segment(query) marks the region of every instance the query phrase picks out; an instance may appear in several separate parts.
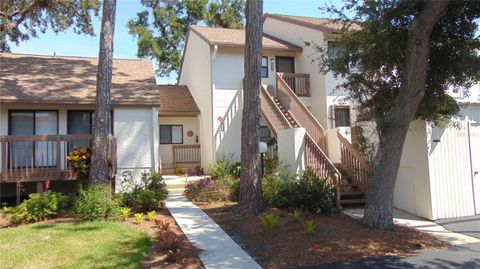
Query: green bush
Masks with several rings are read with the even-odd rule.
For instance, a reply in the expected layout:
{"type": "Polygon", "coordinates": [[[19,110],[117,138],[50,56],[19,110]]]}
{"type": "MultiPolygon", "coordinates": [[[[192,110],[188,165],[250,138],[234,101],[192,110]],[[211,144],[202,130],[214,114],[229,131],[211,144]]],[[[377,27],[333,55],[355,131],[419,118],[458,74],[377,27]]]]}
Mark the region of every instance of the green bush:
{"type": "Polygon", "coordinates": [[[216,180],[212,180],[209,178],[203,178],[197,181],[189,183],[185,186],[184,194],[191,200],[197,202],[208,202],[231,201],[238,201],[239,183],[239,179],[235,179],[231,177],[226,177],[221,179],[216,180]]]}
{"type": "Polygon", "coordinates": [[[222,159],[212,164],[208,165],[207,170],[207,174],[211,176],[213,180],[216,180],[228,177],[232,177],[237,178],[239,177],[241,166],[240,168],[240,163],[233,160],[233,156],[224,156],[222,159]]]}
{"type": "Polygon", "coordinates": [[[31,222],[35,222],[47,219],[52,216],[59,215],[63,209],[67,206],[68,202],[68,197],[59,193],[48,191],[44,193],[38,193],[30,194],[28,199],[18,206],[10,210],[10,213],[12,213],[12,223],[31,222]]]}
{"type": "Polygon", "coordinates": [[[84,190],[82,189],[74,202],[74,206],[73,210],[75,214],[80,214],[84,220],[114,220],[118,219],[120,215],[122,210],[121,206],[121,201],[118,199],[113,199],[110,192],[110,188],[108,186],[100,184],[95,184],[90,186],[84,190]]]}
{"type": "Polygon", "coordinates": [[[124,204],[132,209],[137,212],[144,212],[153,210],[161,206],[162,202],[166,197],[168,193],[166,189],[166,186],[161,175],[155,173],[149,176],[144,175],[142,179],[143,183],[141,186],[137,186],[129,193],[125,193],[122,198],[124,204]]]}
{"type": "Polygon", "coordinates": [[[314,213],[320,213],[328,215],[334,211],[335,207],[335,187],[327,182],[326,180],[316,176],[313,170],[307,169],[300,175],[298,180],[285,180],[279,176],[270,174],[265,176],[263,179],[263,198],[264,202],[267,206],[294,209],[298,209],[314,213]]]}

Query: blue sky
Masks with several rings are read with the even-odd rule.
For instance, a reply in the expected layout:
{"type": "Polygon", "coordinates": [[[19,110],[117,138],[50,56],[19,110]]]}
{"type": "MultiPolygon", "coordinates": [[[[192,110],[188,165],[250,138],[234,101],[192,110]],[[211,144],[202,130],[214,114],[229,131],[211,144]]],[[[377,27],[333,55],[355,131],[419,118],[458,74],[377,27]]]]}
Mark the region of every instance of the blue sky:
{"type": "MultiPolygon", "coordinates": [[[[44,34],[40,34],[38,38],[31,39],[25,42],[20,43],[19,46],[11,45],[12,52],[21,53],[49,55],[53,55],[54,51],[57,55],[86,56],[97,57],[98,53],[99,41],[98,36],[100,25],[100,18],[94,18],[94,24],[97,35],[93,37],[86,35],[77,35],[70,31],[63,33],[55,34],[49,31],[44,34]]],[[[117,0],[117,4],[116,25],[114,41],[114,58],[136,58],[137,45],[133,36],[129,35],[126,26],[128,20],[135,17],[137,12],[141,11],[143,8],[139,0],[117,0]]],[[[328,15],[321,12],[318,8],[332,2],[336,4],[342,3],[339,0],[264,0],[264,13],[276,13],[294,15],[318,17],[328,17],[328,15]]],[[[176,74],[172,74],[171,78],[157,78],[157,83],[175,83],[176,74]]]]}

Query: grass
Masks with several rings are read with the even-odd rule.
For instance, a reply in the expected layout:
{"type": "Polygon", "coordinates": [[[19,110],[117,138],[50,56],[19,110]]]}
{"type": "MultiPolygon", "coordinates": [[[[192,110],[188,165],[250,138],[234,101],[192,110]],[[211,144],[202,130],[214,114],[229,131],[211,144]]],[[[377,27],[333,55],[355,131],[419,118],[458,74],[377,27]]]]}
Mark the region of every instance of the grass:
{"type": "Polygon", "coordinates": [[[114,222],[81,222],[77,223],[69,223],[47,224],[27,225],[11,228],[0,229],[0,260],[3,268],[139,268],[144,255],[150,243],[149,237],[144,233],[114,222]]]}

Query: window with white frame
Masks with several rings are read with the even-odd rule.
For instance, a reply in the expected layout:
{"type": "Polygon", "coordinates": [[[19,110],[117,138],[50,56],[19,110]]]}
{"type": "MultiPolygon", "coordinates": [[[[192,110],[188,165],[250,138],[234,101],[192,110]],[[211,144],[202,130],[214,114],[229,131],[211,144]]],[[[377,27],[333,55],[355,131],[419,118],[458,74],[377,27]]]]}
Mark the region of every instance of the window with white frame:
{"type": "Polygon", "coordinates": [[[261,77],[264,78],[268,78],[268,57],[266,56],[262,56],[261,67],[261,77]]]}
{"type": "Polygon", "coordinates": [[[183,144],[183,126],[181,125],[160,125],[160,144],[183,144]]]}

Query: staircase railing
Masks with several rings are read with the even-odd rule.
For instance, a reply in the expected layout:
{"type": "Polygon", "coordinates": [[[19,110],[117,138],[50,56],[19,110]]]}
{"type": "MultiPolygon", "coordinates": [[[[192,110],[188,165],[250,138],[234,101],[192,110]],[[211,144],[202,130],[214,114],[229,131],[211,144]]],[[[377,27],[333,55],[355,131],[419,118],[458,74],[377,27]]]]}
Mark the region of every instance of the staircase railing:
{"type": "Polygon", "coordinates": [[[297,96],[306,97],[310,97],[310,81],[309,74],[289,73],[278,73],[282,79],[286,82],[295,93],[297,96]]]}
{"type": "Polygon", "coordinates": [[[341,162],[343,166],[351,176],[353,181],[357,184],[362,191],[366,192],[367,188],[368,178],[371,172],[371,165],[353,146],[347,139],[345,139],[341,133],[337,132],[337,136],[340,142],[341,158],[341,162]]]}
{"type": "Polygon", "coordinates": [[[287,83],[281,77],[280,73],[276,73],[277,92],[277,96],[284,107],[290,111],[292,116],[301,126],[305,128],[312,138],[318,145],[322,150],[323,152],[327,152],[326,133],[324,129],[308,109],[293,91],[287,83]]]}
{"type": "Polygon", "coordinates": [[[305,139],[305,153],[307,166],[313,169],[319,177],[325,178],[328,182],[336,187],[336,207],[341,209],[340,200],[340,186],[342,175],[330,160],[320,148],[314,141],[312,137],[306,132],[305,139]]]}
{"type": "Polygon", "coordinates": [[[288,129],[292,127],[289,121],[288,121],[275,102],[272,97],[263,85],[261,88],[261,113],[263,117],[269,126],[272,131],[276,134],[282,130],[288,129]]]}

